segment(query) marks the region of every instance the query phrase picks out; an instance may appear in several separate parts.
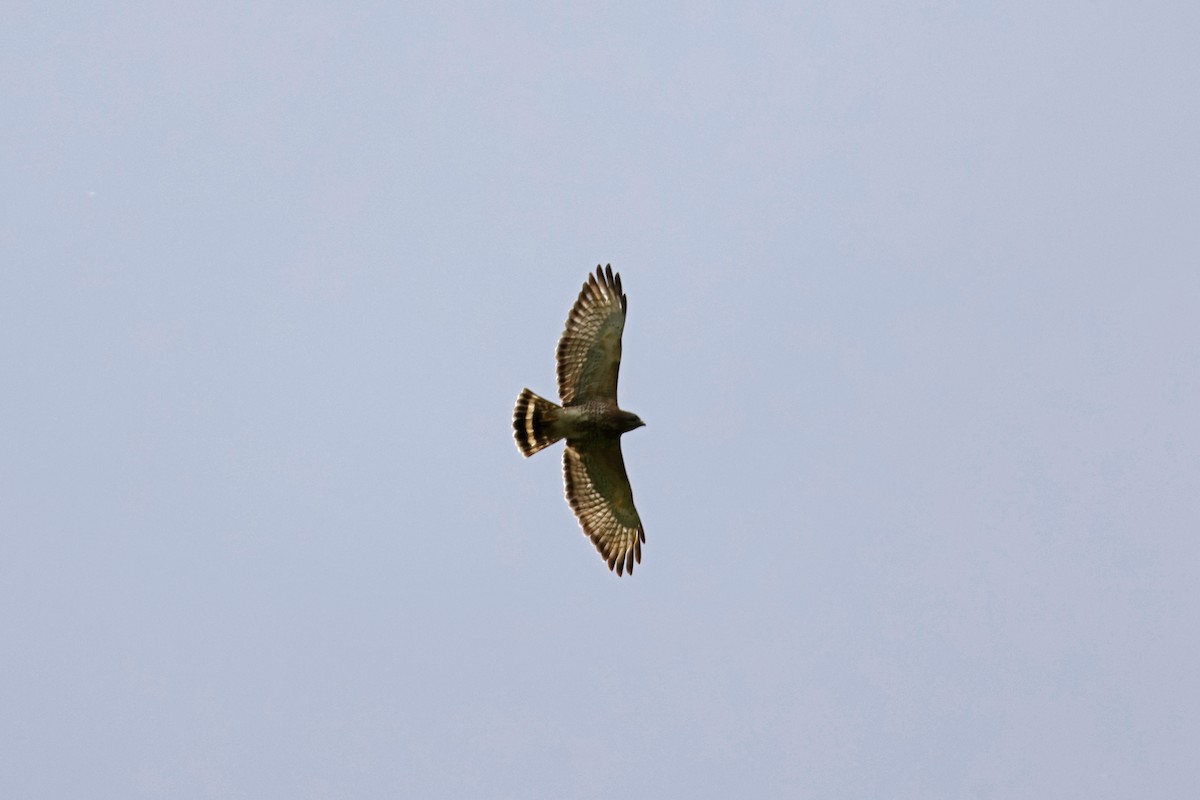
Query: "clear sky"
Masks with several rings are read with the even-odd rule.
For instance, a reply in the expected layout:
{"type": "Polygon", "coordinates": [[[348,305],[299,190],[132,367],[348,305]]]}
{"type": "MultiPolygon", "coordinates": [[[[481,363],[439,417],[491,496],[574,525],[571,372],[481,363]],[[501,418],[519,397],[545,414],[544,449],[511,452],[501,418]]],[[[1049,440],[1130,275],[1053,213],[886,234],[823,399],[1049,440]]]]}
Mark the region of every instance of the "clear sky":
{"type": "Polygon", "coordinates": [[[1200,778],[1200,69],[1196,4],[1111,2],[682,4],[218,2],[206,3],[8,3],[0,36],[0,789],[5,798],[1195,798],[1200,778]],[[611,575],[581,533],[563,498],[560,447],[523,460],[511,440],[511,408],[522,386],[552,397],[554,344],[588,270],[611,261],[629,296],[620,402],[648,422],[623,443],[648,542],[633,577],[611,575]]]}

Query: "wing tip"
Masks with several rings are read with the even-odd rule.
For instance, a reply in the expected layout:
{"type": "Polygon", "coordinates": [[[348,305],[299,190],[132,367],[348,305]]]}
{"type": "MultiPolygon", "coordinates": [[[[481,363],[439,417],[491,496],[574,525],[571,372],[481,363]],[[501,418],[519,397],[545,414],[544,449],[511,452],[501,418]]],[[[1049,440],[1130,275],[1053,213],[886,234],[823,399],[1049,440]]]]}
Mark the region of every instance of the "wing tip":
{"type": "Polygon", "coordinates": [[[584,285],[585,292],[590,289],[600,292],[602,296],[607,295],[619,299],[623,313],[627,308],[627,298],[623,291],[620,273],[614,271],[610,263],[603,265],[598,264],[594,274],[589,274],[589,279],[584,285]]]}
{"type": "Polygon", "coordinates": [[[640,541],[635,539],[633,546],[628,549],[623,553],[614,554],[607,558],[607,563],[610,571],[614,571],[619,578],[626,573],[632,577],[634,570],[634,566],[641,563],[641,552],[640,541]]]}

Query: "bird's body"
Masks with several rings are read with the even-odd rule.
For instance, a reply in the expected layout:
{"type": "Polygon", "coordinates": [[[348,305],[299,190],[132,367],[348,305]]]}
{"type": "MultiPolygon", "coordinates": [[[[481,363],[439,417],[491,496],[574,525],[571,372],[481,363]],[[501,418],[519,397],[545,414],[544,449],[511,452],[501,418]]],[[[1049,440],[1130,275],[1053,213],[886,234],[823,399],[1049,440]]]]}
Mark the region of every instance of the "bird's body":
{"type": "Polygon", "coordinates": [[[518,398],[513,419],[514,436],[520,452],[527,457],[562,439],[567,440],[564,455],[564,477],[567,499],[582,526],[610,567],[620,575],[640,562],[644,530],[634,504],[620,448],[620,435],[645,424],[636,415],[618,408],[616,393],[627,299],[621,290],[620,278],[608,267],[589,277],[570,313],[557,350],[558,384],[561,406],[524,389],[518,398]]]}

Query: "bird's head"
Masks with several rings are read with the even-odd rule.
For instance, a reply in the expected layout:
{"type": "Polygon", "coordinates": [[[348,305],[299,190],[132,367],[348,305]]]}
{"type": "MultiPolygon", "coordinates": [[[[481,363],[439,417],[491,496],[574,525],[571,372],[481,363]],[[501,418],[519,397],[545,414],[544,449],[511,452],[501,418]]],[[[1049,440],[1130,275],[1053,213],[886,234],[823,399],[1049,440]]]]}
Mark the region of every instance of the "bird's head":
{"type": "Polygon", "coordinates": [[[635,414],[625,411],[620,411],[620,428],[622,433],[631,431],[646,424],[635,414]]]}

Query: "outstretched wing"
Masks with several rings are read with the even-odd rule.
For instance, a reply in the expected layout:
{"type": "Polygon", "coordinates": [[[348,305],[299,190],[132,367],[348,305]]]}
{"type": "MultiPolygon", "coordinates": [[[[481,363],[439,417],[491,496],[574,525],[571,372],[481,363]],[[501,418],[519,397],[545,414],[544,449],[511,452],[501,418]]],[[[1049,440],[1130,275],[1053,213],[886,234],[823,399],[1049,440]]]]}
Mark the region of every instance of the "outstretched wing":
{"type": "Polygon", "coordinates": [[[583,529],[607,563],[620,576],[627,570],[631,575],[635,564],[641,561],[641,545],[645,540],[644,530],[632,498],[632,492],[623,461],[618,438],[595,440],[582,444],[568,442],[564,452],[564,475],[566,496],[583,529]]]}
{"type": "Polygon", "coordinates": [[[557,371],[559,395],[563,404],[568,405],[594,400],[605,400],[616,404],[618,375],[621,356],[621,340],[628,301],[622,292],[619,274],[614,275],[610,265],[603,270],[598,266],[595,275],[590,275],[568,317],[557,351],[557,371]]]}

